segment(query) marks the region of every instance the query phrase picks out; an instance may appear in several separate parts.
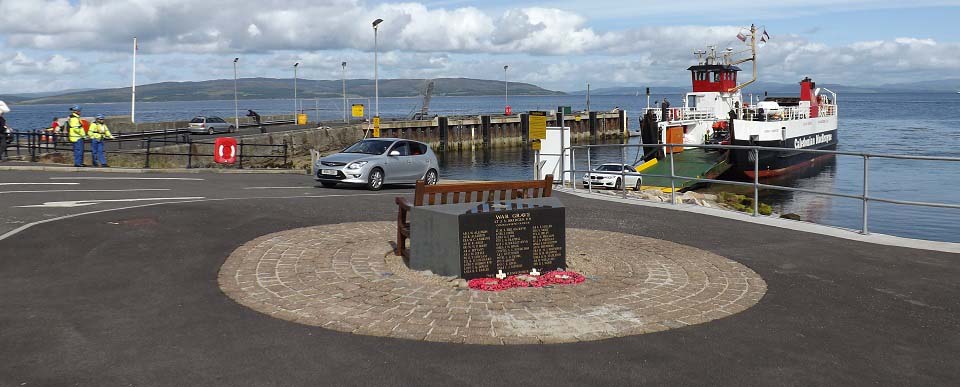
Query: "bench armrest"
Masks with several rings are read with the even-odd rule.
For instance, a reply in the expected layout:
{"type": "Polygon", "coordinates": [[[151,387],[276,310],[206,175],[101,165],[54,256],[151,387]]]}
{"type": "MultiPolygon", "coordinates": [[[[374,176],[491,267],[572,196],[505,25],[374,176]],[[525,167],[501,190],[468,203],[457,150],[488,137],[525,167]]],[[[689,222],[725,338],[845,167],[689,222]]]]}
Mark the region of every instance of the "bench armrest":
{"type": "Polygon", "coordinates": [[[408,211],[414,206],[404,197],[396,197],[395,200],[396,204],[402,209],[408,211]]]}

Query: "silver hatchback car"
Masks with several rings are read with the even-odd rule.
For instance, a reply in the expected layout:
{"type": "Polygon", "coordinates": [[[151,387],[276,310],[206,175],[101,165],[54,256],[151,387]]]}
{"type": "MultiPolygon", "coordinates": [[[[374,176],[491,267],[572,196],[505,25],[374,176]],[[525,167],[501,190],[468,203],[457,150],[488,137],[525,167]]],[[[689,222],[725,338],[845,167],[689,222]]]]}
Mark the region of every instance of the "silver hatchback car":
{"type": "Polygon", "coordinates": [[[315,178],[325,187],[333,187],[340,183],[364,185],[371,190],[380,190],[384,184],[398,183],[402,184],[413,183],[421,179],[427,184],[436,184],[439,180],[437,157],[427,144],[415,141],[395,138],[374,138],[361,140],[338,153],[321,158],[314,164],[315,178]]]}

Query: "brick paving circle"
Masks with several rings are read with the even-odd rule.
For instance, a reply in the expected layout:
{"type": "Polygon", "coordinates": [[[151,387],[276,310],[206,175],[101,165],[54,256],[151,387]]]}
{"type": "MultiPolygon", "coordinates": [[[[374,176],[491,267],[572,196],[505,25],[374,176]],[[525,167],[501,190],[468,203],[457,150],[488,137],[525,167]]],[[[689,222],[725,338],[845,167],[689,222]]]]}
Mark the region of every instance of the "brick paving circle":
{"type": "Polygon", "coordinates": [[[756,304],[766,292],[766,283],[758,274],[743,265],[710,252],[662,240],[612,232],[578,229],[567,229],[568,266],[588,277],[585,283],[541,289],[525,288],[488,292],[466,289],[447,279],[410,270],[392,252],[390,242],[396,231],[394,222],[357,222],[301,228],[262,236],[241,246],[227,258],[219,273],[219,284],[224,293],[244,306],[281,319],[356,334],[442,342],[477,344],[525,344],[588,341],[654,332],[707,322],[740,312],[756,304]]]}

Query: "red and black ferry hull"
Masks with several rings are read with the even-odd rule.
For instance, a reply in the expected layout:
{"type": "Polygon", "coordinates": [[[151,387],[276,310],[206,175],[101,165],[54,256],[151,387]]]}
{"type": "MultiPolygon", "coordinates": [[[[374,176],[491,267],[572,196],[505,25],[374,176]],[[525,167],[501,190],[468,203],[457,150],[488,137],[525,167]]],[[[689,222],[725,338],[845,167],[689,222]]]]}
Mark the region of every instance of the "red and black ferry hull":
{"type": "MultiPolygon", "coordinates": [[[[833,130],[799,138],[789,138],[783,141],[762,141],[758,142],[742,141],[734,141],[733,145],[783,148],[783,151],[760,150],[759,155],[758,169],[760,178],[779,176],[800,171],[814,166],[818,163],[835,156],[834,154],[829,154],[797,151],[797,149],[812,150],[836,150],[838,142],[837,131],[833,130]],[[829,135],[830,140],[818,144],[815,139],[819,136],[829,135]]],[[[752,150],[744,149],[738,149],[730,151],[730,157],[733,170],[750,178],[754,178],[754,156],[752,150]]]]}

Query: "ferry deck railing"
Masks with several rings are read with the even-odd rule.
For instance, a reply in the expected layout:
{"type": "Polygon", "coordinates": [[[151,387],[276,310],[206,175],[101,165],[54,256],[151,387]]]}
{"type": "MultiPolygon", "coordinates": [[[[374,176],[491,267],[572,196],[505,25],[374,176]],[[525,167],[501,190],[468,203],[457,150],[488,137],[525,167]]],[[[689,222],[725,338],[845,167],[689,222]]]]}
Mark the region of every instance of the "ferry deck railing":
{"type": "MultiPolygon", "coordinates": [[[[691,181],[753,187],[753,201],[752,216],[759,216],[759,189],[766,189],[806,193],[861,200],[862,204],[862,228],[858,231],[862,234],[869,234],[868,202],[876,202],[900,205],[941,208],[960,209],[960,204],[902,200],[872,196],[869,193],[869,162],[871,158],[955,162],[960,162],[960,157],[918,156],[827,150],[801,149],[754,146],[701,144],[607,144],[605,145],[582,145],[565,148],[563,154],[569,150],[573,168],[566,169],[561,158],[560,168],[562,172],[558,183],[565,187],[569,173],[573,189],[577,191],[576,173],[594,173],[592,165],[592,150],[600,148],[619,148],[620,152],[621,165],[626,164],[625,149],[630,148],[663,148],[670,161],[670,175],[664,175],[639,172],[627,173],[621,167],[620,178],[621,197],[627,198],[626,187],[626,176],[654,177],[661,178],[669,178],[671,183],[671,204],[676,206],[676,179],[691,181]],[[759,183],[759,152],[798,152],[825,155],[839,155],[861,157],[863,162],[862,193],[858,195],[759,183]],[[723,180],[677,175],[674,169],[674,153],[666,149],[670,147],[687,147],[724,150],[747,150],[752,152],[753,168],[753,182],[723,180]],[[587,170],[576,169],[576,154],[578,150],[585,150],[587,159],[587,170]]],[[[586,189],[592,193],[593,187],[592,181],[588,180],[586,189]]]]}
{"type": "MultiPolygon", "coordinates": [[[[713,111],[699,110],[697,108],[683,107],[678,107],[676,108],[667,108],[667,114],[670,121],[687,120],[714,120],[718,118],[713,111]]],[[[655,117],[657,121],[662,121],[662,108],[644,108],[643,114],[652,113],[655,117]]]]}
{"type": "MultiPolygon", "coordinates": [[[[750,121],[781,121],[805,119],[810,117],[810,113],[809,109],[792,106],[781,106],[779,110],[765,111],[762,115],[755,106],[751,107],[741,108],[738,114],[739,119],[750,121]]],[[[683,107],[667,109],[667,117],[669,121],[712,120],[716,120],[720,118],[712,111],[698,110],[698,108],[683,107]]],[[[834,104],[819,104],[819,117],[833,116],[837,114],[837,106],[834,104]]],[[[663,120],[662,115],[664,111],[660,108],[645,108],[643,114],[652,113],[658,122],[663,120]]]]}
{"type": "MultiPolygon", "coordinates": [[[[754,121],[783,121],[805,119],[810,118],[810,110],[807,108],[802,108],[795,106],[782,106],[777,110],[765,111],[762,115],[758,108],[754,107],[744,108],[739,115],[741,120],[754,121]]],[[[820,104],[818,116],[821,117],[835,116],[837,112],[837,106],[832,104],[820,104]]]]}

